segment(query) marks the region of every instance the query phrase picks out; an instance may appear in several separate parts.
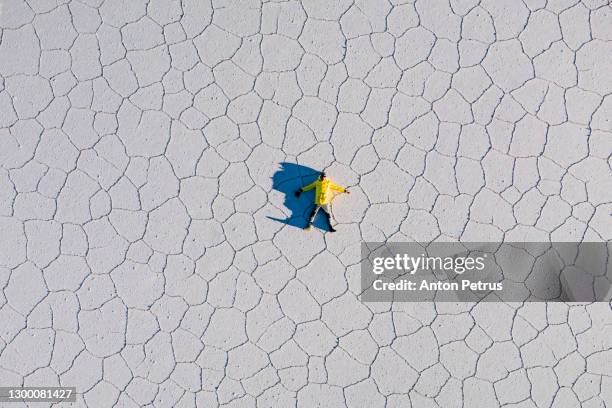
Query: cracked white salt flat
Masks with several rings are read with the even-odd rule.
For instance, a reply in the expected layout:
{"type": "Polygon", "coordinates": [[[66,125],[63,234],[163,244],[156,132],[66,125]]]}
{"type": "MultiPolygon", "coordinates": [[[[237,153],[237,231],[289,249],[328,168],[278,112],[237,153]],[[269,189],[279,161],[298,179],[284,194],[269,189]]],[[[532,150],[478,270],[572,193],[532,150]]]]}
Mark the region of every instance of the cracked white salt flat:
{"type": "Polygon", "coordinates": [[[259,1],[255,0],[4,0],[0,10],[0,386],[77,386],[76,406],[225,407],[602,407],[612,405],[612,313],[609,303],[360,303],[360,241],[610,241],[612,234],[612,10],[607,0],[432,0],[259,1]],[[321,169],[353,193],[333,201],[338,233],[302,232],[308,207],[291,193],[321,169]]]}

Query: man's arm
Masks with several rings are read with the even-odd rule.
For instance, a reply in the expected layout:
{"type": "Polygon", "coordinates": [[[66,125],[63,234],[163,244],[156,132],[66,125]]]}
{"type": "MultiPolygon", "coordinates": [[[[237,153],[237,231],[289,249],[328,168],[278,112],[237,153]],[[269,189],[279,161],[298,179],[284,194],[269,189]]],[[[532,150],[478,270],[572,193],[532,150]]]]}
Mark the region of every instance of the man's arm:
{"type": "Polygon", "coordinates": [[[310,184],[301,188],[295,192],[295,196],[298,197],[300,197],[301,193],[313,189],[316,185],[316,181],[315,181],[310,184]]]}
{"type": "Polygon", "coordinates": [[[316,185],[316,181],[315,181],[305,186],[300,189],[301,192],[305,192],[310,190],[314,188],[316,185]]]}
{"type": "Polygon", "coordinates": [[[335,191],[341,192],[342,193],[347,192],[348,194],[348,191],[343,187],[334,183],[330,183],[330,188],[335,191]]]}

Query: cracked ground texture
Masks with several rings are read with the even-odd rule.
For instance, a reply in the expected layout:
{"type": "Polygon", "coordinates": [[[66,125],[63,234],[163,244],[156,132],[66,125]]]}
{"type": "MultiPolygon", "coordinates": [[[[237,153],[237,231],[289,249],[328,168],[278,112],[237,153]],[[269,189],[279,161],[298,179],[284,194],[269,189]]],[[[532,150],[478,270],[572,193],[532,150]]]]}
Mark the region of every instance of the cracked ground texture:
{"type": "Polygon", "coordinates": [[[609,241],[612,237],[612,7],[602,0],[313,0],[293,1],[219,0],[1,0],[0,9],[0,386],[77,386],[77,406],[102,407],[496,407],[612,407],[612,315],[609,303],[362,303],[358,300],[360,241],[609,241]],[[336,234],[310,233],[272,218],[288,219],[296,199],[285,195],[307,181],[306,172],[272,182],[282,163],[297,163],[307,169],[323,169],[353,194],[336,198],[333,209],[339,224],[336,234]]]}

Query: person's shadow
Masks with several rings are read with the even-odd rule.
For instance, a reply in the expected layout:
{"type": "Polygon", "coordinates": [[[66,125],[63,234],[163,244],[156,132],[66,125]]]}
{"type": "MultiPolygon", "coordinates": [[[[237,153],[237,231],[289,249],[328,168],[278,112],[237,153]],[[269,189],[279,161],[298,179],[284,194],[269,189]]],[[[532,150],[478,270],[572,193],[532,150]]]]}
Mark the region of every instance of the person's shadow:
{"type": "MultiPolygon", "coordinates": [[[[281,162],[279,171],[276,171],[272,178],[273,183],[272,185],[273,189],[284,194],[284,205],[290,212],[287,219],[282,219],[268,216],[268,218],[279,222],[299,228],[305,227],[309,216],[314,206],[314,189],[301,194],[299,198],[295,196],[295,192],[304,186],[316,180],[321,172],[309,167],[293,163],[281,162]]],[[[325,230],[329,229],[330,223],[323,211],[319,211],[313,223],[314,227],[325,230]]]]}

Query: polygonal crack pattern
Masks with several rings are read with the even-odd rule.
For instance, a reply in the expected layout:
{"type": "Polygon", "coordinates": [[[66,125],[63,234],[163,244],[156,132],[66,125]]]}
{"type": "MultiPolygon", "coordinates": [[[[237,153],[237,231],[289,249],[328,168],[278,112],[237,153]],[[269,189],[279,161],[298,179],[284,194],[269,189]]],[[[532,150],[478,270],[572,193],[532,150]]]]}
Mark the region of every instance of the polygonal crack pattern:
{"type": "Polygon", "coordinates": [[[7,0],[0,7],[0,386],[77,386],[79,407],[228,407],[600,407],[612,405],[612,315],[609,304],[521,303],[454,304],[430,303],[363,304],[358,300],[360,241],[449,240],[482,241],[609,241],[612,237],[612,9],[606,0],[288,0],[7,0]],[[307,171],[275,176],[281,165],[323,170],[354,193],[334,201],[338,233],[302,232],[303,215],[289,212],[287,193],[306,181],[307,171]]]}

